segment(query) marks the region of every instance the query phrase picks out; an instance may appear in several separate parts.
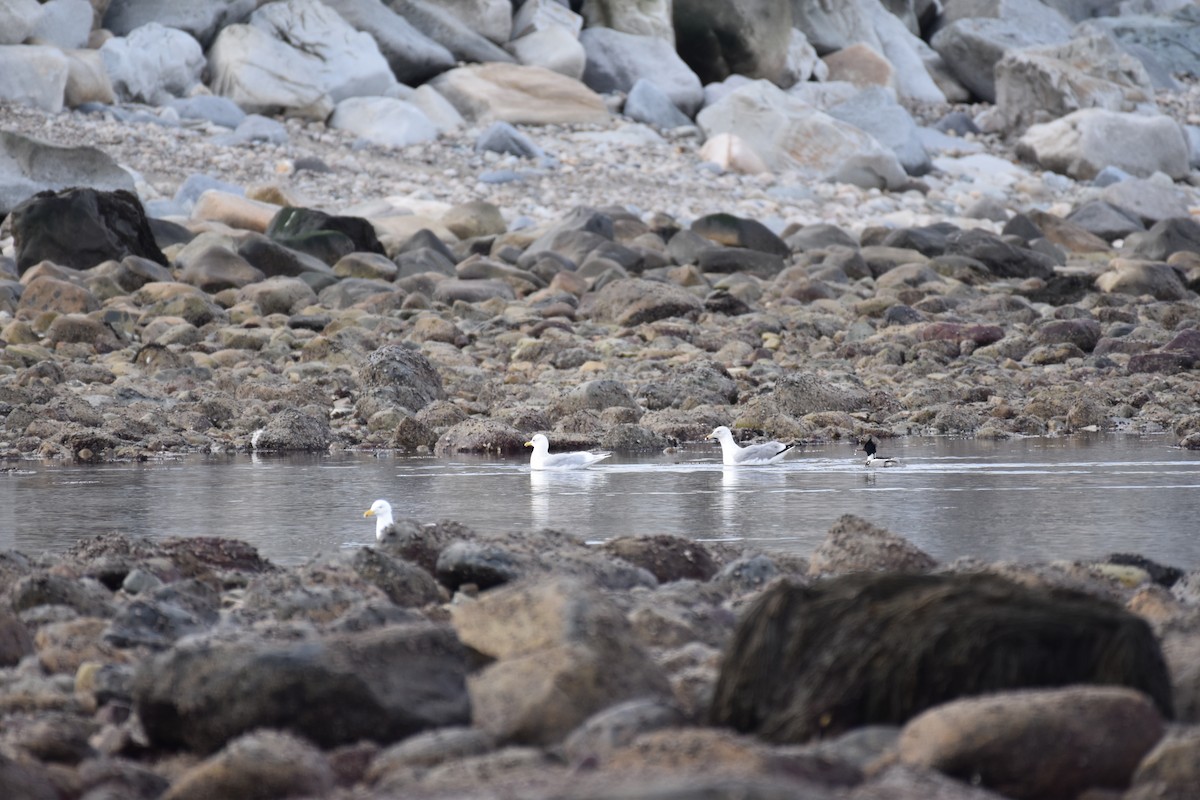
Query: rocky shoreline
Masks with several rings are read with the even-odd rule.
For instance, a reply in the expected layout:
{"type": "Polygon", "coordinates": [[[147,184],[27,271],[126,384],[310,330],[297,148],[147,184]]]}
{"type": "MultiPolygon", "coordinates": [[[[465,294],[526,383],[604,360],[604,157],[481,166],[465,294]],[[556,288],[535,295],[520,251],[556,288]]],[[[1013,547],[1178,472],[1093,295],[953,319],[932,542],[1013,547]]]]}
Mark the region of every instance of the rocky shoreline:
{"type": "MultiPolygon", "coordinates": [[[[743,440],[824,441],[930,434],[998,438],[1092,431],[1168,434],[1183,447],[1200,448],[1200,67],[1187,38],[1200,24],[1191,4],[849,2],[664,3],[353,0],[173,4],[16,0],[0,13],[0,467],[14,472],[46,459],[92,463],[204,453],[364,450],[513,454],[537,431],[564,449],[663,450],[727,425],[743,440]]],[[[807,558],[670,537],[619,537],[593,548],[555,530],[483,535],[451,522],[400,521],[375,545],[280,569],[240,541],[114,533],[79,541],[68,553],[0,553],[0,795],[41,800],[264,798],[694,798],[1191,800],[1200,781],[1200,572],[1117,553],[1100,563],[939,563],[907,542],[856,517],[843,517],[807,558]]]]}
{"type": "Polygon", "coordinates": [[[112,533],[79,542],[64,555],[0,553],[0,710],[0,785],[13,798],[379,798],[559,798],[812,797],[833,800],[985,800],[992,798],[1182,799],[1195,789],[1200,701],[1197,575],[1118,554],[1101,563],[939,564],[902,538],[847,515],[808,558],[662,536],[625,536],[593,548],[552,530],[486,536],[452,523],[396,522],[376,547],[319,555],[297,568],[279,568],[242,543],[214,538],[150,539],[112,533]]]}

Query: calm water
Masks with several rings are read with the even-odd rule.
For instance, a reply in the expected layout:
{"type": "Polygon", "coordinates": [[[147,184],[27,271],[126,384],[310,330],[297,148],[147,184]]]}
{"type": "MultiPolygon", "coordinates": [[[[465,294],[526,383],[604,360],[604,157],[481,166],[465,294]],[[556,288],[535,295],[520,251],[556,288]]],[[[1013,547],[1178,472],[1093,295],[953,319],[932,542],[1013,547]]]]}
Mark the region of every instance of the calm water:
{"type": "Polygon", "coordinates": [[[374,526],[362,513],[376,497],[388,498],[399,511],[420,520],[455,519],[480,530],[517,531],[551,526],[594,542],[619,534],[665,532],[707,540],[752,540],[767,549],[810,553],[840,514],[852,512],[908,538],[940,560],[973,555],[987,560],[1101,557],[1113,551],[1131,551],[1190,570],[1200,566],[1200,454],[1174,448],[1169,437],[1091,436],[1081,438],[1024,440],[1001,442],[918,438],[884,442],[881,454],[902,458],[900,468],[866,470],[848,443],[809,448],[779,466],[733,469],[721,467],[716,444],[672,455],[610,460],[584,473],[530,473],[525,460],[411,458],[355,453],[318,457],[199,457],[155,463],[84,466],[22,462],[0,475],[0,549],[65,550],[77,537],[117,530],[145,536],[218,535],[246,539],[277,563],[296,564],[318,551],[373,543],[374,526]]]}

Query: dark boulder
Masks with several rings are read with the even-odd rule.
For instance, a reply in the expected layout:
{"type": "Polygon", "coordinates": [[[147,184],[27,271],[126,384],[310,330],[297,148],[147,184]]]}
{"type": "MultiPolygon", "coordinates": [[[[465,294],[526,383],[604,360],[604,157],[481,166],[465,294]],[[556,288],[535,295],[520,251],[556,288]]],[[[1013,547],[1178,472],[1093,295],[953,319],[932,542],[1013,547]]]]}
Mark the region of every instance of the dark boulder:
{"type": "Polygon", "coordinates": [[[1035,278],[1048,279],[1052,276],[1054,264],[1050,258],[1032,250],[1012,245],[997,235],[982,230],[972,229],[951,234],[946,237],[945,253],[970,257],[984,264],[995,277],[1002,278],[1035,278]]]}
{"type": "Polygon", "coordinates": [[[702,544],[686,538],[665,534],[642,536],[622,536],[605,542],[602,549],[609,554],[649,571],[661,583],[683,580],[708,581],[717,571],[717,565],[712,556],[702,544]]]}
{"type": "Polygon", "coordinates": [[[286,730],[305,737],[325,749],[366,739],[386,744],[430,728],[470,722],[470,704],[465,685],[466,653],[451,628],[430,624],[411,624],[299,642],[232,641],[226,642],[192,640],[141,664],[133,685],[134,709],[150,742],[156,747],[189,749],[210,754],[238,735],[263,727],[286,730]]]}
{"type": "Polygon", "coordinates": [[[11,220],[18,272],[22,273],[44,260],[82,271],[108,260],[119,261],[130,255],[141,256],[168,267],[168,261],[158,246],[141,203],[131,191],[119,190],[110,192],[84,188],[70,188],[58,192],[48,191],[40,192],[13,210],[11,220]]]}
{"type": "Polygon", "coordinates": [[[265,232],[269,238],[293,249],[313,255],[331,266],[343,256],[351,252],[370,252],[387,255],[378,239],[374,227],[365,218],[349,216],[336,216],[312,209],[287,206],[281,209],[272,219],[265,232]]]}
{"type": "Polygon", "coordinates": [[[857,574],[806,586],[783,582],[764,591],[744,616],[726,653],[711,707],[712,722],[778,742],[801,742],[871,724],[900,724],[928,708],[957,698],[1010,689],[1088,684],[1124,685],[1146,692],[1166,718],[1173,714],[1171,682],[1159,645],[1145,620],[1106,602],[1071,590],[1030,588],[990,575],[941,575],[857,574]]]}

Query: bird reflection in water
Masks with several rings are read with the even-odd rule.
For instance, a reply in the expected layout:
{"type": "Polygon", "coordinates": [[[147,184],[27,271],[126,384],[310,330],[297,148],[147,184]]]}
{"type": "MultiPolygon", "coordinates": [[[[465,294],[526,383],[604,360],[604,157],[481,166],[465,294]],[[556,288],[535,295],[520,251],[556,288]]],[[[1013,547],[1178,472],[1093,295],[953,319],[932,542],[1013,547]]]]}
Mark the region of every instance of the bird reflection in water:
{"type": "Polygon", "coordinates": [[[588,494],[603,483],[606,476],[601,472],[584,470],[564,471],[530,470],[530,508],[534,529],[550,528],[569,531],[574,528],[582,530],[584,526],[572,525],[572,518],[580,514],[585,514],[590,501],[588,494]],[[554,512],[553,522],[551,516],[552,505],[554,512]]]}

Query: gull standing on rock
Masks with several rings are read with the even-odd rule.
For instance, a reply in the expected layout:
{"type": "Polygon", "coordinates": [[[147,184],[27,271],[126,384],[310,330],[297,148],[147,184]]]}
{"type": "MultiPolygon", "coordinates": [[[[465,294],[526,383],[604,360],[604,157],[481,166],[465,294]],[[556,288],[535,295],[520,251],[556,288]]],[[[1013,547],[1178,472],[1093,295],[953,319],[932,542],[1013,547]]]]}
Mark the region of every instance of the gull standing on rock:
{"type": "Polygon", "coordinates": [[[573,470],[586,468],[613,455],[608,451],[599,451],[595,452],[581,451],[553,454],[549,454],[549,443],[547,437],[542,434],[535,434],[524,446],[533,448],[530,460],[530,466],[532,470],[573,470]]]}
{"type": "Polygon", "coordinates": [[[747,466],[772,464],[779,460],[794,447],[794,443],[784,443],[776,441],[754,444],[744,447],[739,446],[734,440],[730,428],[720,425],[704,438],[715,439],[721,444],[723,464],[727,466],[747,466]]]}

